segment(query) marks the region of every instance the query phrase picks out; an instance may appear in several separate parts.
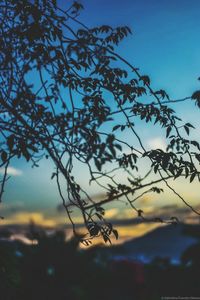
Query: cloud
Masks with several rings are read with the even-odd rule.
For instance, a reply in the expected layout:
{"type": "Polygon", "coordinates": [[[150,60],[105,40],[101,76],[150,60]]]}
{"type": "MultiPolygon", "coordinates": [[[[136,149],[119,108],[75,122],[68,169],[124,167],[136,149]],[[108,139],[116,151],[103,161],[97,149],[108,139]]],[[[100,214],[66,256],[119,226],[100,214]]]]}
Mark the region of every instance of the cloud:
{"type": "Polygon", "coordinates": [[[114,209],[109,209],[105,211],[105,217],[109,219],[109,218],[113,218],[117,216],[119,212],[117,208],[112,208],[114,209]]]}
{"type": "MultiPolygon", "coordinates": [[[[120,238],[120,242],[127,241],[127,239],[131,239],[136,238],[142,236],[150,231],[151,231],[159,226],[157,223],[151,223],[145,224],[147,223],[142,223],[140,224],[135,224],[135,226],[122,226],[124,225],[117,227],[117,228],[120,238]]],[[[132,225],[131,223],[130,225],[132,225]]]]}
{"type": "MultiPolygon", "coordinates": [[[[120,219],[119,216],[119,212],[118,210],[117,219],[115,215],[114,217],[113,215],[113,219],[110,220],[113,225],[120,226],[128,226],[141,224],[151,224],[152,219],[156,218],[156,217],[166,221],[169,221],[171,217],[176,217],[178,218],[180,222],[187,223],[199,223],[199,216],[192,212],[188,207],[184,206],[179,207],[178,205],[166,205],[162,207],[159,207],[155,205],[154,206],[150,206],[142,208],[143,212],[144,210],[144,216],[148,219],[145,221],[140,218],[138,218],[136,212],[132,209],[131,208],[120,211],[120,219]]],[[[194,208],[198,211],[200,211],[200,206],[194,206],[194,208]]]]}
{"type": "MultiPolygon", "coordinates": [[[[20,170],[16,168],[10,166],[10,167],[7,168],[7,173],[8,175],[17,176],[21,176],[23,174],[22,170],[20,170]]],[[[0,174],[4,174],[5,168],[0,168],[0,174]]]]}
{"type": "Polygon", "coordinates": [[[50,218],[46,218],[42,213],[38,212],[20,212],[14,214],[9,218],[5,218],[2,223],[2,225],[9,225],[13,224],[18,225],[22,225],[29,224],[31,220],[35,222],[36,225],[39,225],[47,227],[53,227],[56,225],[56,221],[55,220],[50,218]]]}
{"type": "Polygon", "coordinates": [[[141,204],[139,205],[145,205],[145,206],[150,204],[150,202],[154,199],[153,196],[148,194],[149,195],[145,195],[139,199],[138,200],[137,202],[141,204]]]}
{"type": "Polygon", "coordinates": [[[15,201],[17,202],[9,203],[4,202],[2,206],[2,211],[4,212],[15,213],[22,210],[24,205],[24,203],[20,201],[15,201]]]}
{"type": "Polygon", "coordinates": [[[152,149],[160,149],[164,151],[165,151],[167,146],[164,140],[165,139],[159,138],[161,137],[157,137],[152,139],[151,139],[147,141],[148,146],[152,149]]]}
{"type": "MultiPolygon", "coordinates": [[[[153,207],[149,210],[144,209],[145,215],[148,218],[153,218],[157,217],[163,220],[170,220],[171,217],[176,217],[178,218],[180,222],[187,223],[199,223],[199,216],[194,213],[191,209],[186,206],[170,205],[166,205],[162,207],[151,206],[153,207]]],[[[200,206],[195,206],[195,205],[192,207],[198,211],[200,211],[200,206]]]]}

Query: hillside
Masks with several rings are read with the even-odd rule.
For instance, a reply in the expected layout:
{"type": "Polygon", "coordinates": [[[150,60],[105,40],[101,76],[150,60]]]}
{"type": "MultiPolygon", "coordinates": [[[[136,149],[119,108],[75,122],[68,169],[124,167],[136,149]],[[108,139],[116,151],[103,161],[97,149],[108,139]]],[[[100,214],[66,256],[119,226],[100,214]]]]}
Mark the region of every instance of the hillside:
{"type": "Polygon", "coordinates": [[[180,224],[176,226],[171,225],[167,226],[162,226],[148,233],[141,237],[128,241],[123,244],[123,249],[127,255],[130,257],[142,259],[143,261],[147,261],[152,260],[155,256],[164,257],[170,257],[174,262],[178,262],[181,254],[188,247],[193,244],[196,243],[197,239],[193,237],[188,236],[184,234],[183,230],[189,226],[189,225],[180,224]]]}

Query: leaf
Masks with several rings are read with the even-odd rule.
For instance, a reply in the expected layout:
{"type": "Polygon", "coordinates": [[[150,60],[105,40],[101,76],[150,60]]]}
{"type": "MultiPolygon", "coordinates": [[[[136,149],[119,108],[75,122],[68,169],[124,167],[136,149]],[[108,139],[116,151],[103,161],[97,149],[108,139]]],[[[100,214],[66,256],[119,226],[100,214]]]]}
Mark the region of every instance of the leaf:
{"type": "Polygon", "coordinates": [[[183,172],[183,168],[180,169],[179,168],[174,178],[175,179],[181,176],[182,172],[183,172]]]}
{"type": "Polygon", "coordinates": [[[111,242],[108,236],[104,233],[102,234],[104,242],[107,243],[109,240],[110,244],[111,242]]]}
{"type": "Polygon", "coordinates": [[[101,214],[97,213],[95,213],[97,217],[101,220],[103,220],[103,216],[101,214]]]}
{"type": "Polygon", "coordinates": [[[144,212],[142,212],[144,211],[140,209],[136,212],[138,212],[138,217],[141,217],[144,212]]]}
{"type": "Polygon", "coordinates": [[[105,213],[105,212],[104,208],[100,206],[96,206],[95,209],[96,207],[96,211],[97,211],[102,215],[106,214],[105,213]]]}
{"type": "MultiPolygon", "coordinates": [[[[76,10],[76,11],[80,10],[84,8],[82,4],[79,2],[75,1],[73,4],[73,6],[76,10]]],[[[72,11],[72,13],[73,13],[73,12],[72,11]]]]}
{"type": "Polygon", "coordinates": [[[191,98],[192,100],[196,100],[196,104],[200,109],[200,91],[199,90],[195,92],[194,92],[191,98]]]}
{"type": "Polygon", "coordinates": [[[15,136],[13,134],[9,136],[7,140],[7,144],[9,148],[10,151],[14,150],[13,149],[14,144],[14,140],[15,136]]]}
{"type": "Polygon", "coordinates": [[[113,127],[112,131],[116,131],[117,129],[121,127],[121,125],[117,125],[113,127]]]}
{"type": "Polygon", "coordinates": [[[7,160],[7,153],[3,150],[1,154],[1,158],[3,163],[5,163],[7,160]]]}
{"type": "Polygon", "coordinates": [[[96,167],[97,167],[98,171],[101,171],[101,164],[98,159],[94,158],[94,162],[96,167]]]}
{"type": "Polygon", "coordinates": [[[194,100],[198,100],[199,102],[200,98],[200,91],[198,91],[200,90],[196,91],[192,94],[191,98],[194,100]]]}
{"type": "Polygon", "coordinates": [[[172,128],[173,127],[169,126],[166,131],[166,137],[168,137],[172,129],[172,128]]]}
{"type": "Polygon", "coordinates": [[[200,163],[200,154],[197,154],[196,152],[195,157],[200,163]]]}
{"type": "Polygon", "coordinates": [[[189,129],[185,124],[184,128],[187,134],[188,136],[189,134],[189,129]]]}
{"type": "Polygon", "coordinates": [[[193,181],[196,175],[196,172],[195,172],[191,175],[190,179],[190,183],[193,181]]]}
{"type": "Polygon", "coordinates": [[[156,164],[154,168],[154,173],[156,174],[158,170],[159,166],[159,164],[156,164]]]}
{"type": "Polygon", "coordinates": [[[158,95],[160,95],[163,100],[166,96],[167,99],[169,99],[169,97],[165,91],[164,90],[160,90],[158,91],[157,91],[153,94],[158,95]]]}
{"type": "Polygon", "coordinates": [[[163,189],[161,188],[156,187],[152,187],[151,190],[153,192],[155,192],[159,194],[159,193],[163,192],[163,189]]]}
{"type": "Polygon", "coordinates": [[[116,239],[117,241],[119,236],[118,234],[118,231],[116,229],[112,229],[114,230],[112,231],[116,239]]]}
{"type": "Polygon", "coordinates": [[[54,171],[51,176],[51,181],[56,175],[56,173],[54,171]]]}
{"type": "Polygon", "coordinates": [[[27,161],[29,161],[31,157],[30,153],[26,150],[25,150],[22,152],[24,157],[25,157],[27,161]]]}
{"type": "Polygon", "coordinates": [[[191,123],[190,123],[186,123],[185,126],[192,128],[196,129],[195,128],[191,123]]]}
{"type": "Polygon", "coordinates": [[[196,141],[191,141],[191,144],[198,148],[198,150],[200,150],[200,146],[198,142],[196,141]]]}
{"type": "Polygon", "coordinates": [[[113,158],[116,158],[116,152],[113,146],[114,145],[110,145],[109,149],[113,156],[113,158]]]}
{"type": "Polygon", "coordinates": [[[119,144],[115,144],[115,147],[120,151],[122,151],[122,146],[119,144]]]}
{"type": "Polygon", "coordinates": [[[141,76],[140,79],[141,80],[142,80],[144,85],[150,85],[150,78],[148,76],[144,75],[145,76],[141,76]]]}
{"type": "Polygon", "coordinates": [[[100,230],[100,226],[99,228],[98,224],[94,223],[90,223],[92,224],[88,224],[88,230],[91,236],[95,236],[98,235],[98,234],[100,230]]]}

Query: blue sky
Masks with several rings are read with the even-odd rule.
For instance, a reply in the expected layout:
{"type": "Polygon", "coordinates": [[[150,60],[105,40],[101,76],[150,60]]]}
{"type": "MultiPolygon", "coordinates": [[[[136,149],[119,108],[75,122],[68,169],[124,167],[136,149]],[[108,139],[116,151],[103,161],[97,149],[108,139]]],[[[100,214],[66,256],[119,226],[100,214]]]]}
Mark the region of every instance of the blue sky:
{"type": "MultiPolygon", "coordinates": [[[[105,24],[115,26],[128,25],[134,33],[125,40],[124,40],[117,51],[135,66],[139,68],[141,73],[149,75],[152,81],[152,86],[156,89],[165,89],[173,100],[190,95],[196,90],[200,88],[200,83],[197,79],[200,75],[200,20],[199,16],[200,6],[200,1],[196,0],[165,0],[126,0],[122,1],[116,0],[83,0],[82,2],[85,7],[80,16],[80,20],[87,24],[90,27],[105,24]]],[[[8,183],[4,199],[3,209],[5,214],[8,219],[18,212],[36,212],[41,213],[49,218],[53,217],[64,218],[58,215],[56,208],[60,201],[55,184],[50,179],[54,167],[47,161],[42,161],[39,168],[33,169],[22,160],[16,160],[10,166],[19,171],[13,172],[13,176],[8,183]]],[[[183,105],[176,105],[179,114],[187,121],[192,121],[198,127],[199,117],[200,113],[192,103],[186,103],[183,105]]],[[[142,126],[140,128],[147,143],[162,143],[162,137],[160,131],[156,129],[153,131],[142,126]]],[[[196,184],[192,191],[190,187],[184,187],[181,182],[179,185],[180,189],[185,189],[186,194],[189,190],[192,197],[196,204],[198,203],[198,187],[196,184]]],[[[86,185],[84,171],[80,175],[80,180],[86,185]]],[[[199,133],[197,132],[194,137],[199,138],[199,133]]],[[[158,200],[159,204],[163,200],[157,199],[158,200]]]]}

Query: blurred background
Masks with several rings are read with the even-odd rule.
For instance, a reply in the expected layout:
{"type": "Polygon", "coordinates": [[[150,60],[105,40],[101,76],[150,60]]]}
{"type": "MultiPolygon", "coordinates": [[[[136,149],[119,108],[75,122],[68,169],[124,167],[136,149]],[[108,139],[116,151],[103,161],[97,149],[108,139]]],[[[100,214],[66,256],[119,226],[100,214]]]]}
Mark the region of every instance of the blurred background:
{"type": "Polygon", "coordinates": [[[155,300],[164,297],[189,297],[185,299],[198,299],[200,292],[200,225],[184,225],[184,224],[161,226],[138,238],[130,240],[118,245],[107,246],[103,244],[95,245],[86,249],[81,248],[77,237],[68,238],[63,230],[52,230],[38,226],[32,221],[24,232],[24,240],[12,236],[12,228],[1,229],[0,234],[0,300],[21,299],[70,299],[74,300],[89,299],[110,299],[117,300],[146,299],[155,300]]]}

